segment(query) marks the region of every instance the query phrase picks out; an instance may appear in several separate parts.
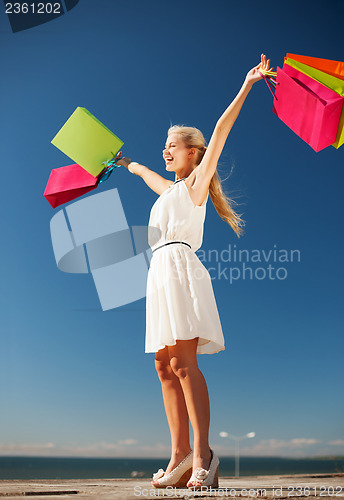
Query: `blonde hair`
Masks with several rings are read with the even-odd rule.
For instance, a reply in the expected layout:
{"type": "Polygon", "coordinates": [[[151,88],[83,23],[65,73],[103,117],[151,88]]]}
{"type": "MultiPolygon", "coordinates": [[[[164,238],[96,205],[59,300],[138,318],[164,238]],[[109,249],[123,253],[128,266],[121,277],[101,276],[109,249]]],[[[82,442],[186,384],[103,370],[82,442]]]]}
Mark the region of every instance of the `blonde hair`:
{"type": "MultiPolygon", "coordinates": [[[[209,194],[215,208],[221,219],[228,223],[239,237],[244,233],[242,227],[245,223],[232,207],[232,205],[239,205],[233,199],[228,197],[223,190],[221,180],[216,169],[209,186],[209,194]]],[[[198,156],[196,161],[196,165],[200,164],[207,148],[205,139],[201,131],[194,127],[189,127],[177,125],[169,127],[168,134],[169,135],[173,133],[180,135],[187,147],[198,149],[198,156]]]]}

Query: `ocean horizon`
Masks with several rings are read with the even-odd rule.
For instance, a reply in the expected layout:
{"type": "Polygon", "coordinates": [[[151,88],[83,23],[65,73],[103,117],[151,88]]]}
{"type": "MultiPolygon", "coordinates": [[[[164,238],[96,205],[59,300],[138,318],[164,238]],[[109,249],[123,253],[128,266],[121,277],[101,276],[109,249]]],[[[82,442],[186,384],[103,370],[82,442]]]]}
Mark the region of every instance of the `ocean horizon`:
{"type": "MultiPolygon", "coordinates": [[[[0,479],[5,480],[74,479],[149,478],[160,468],[166,468],[170,458],[94,458],[80,457],[0,456],[0,479]]],[[[241,456],[240,462],[239,476],[266,475],[304,474],[321,474],[344,473],[344,456],[337,456],[298,458],[270,457],[249,457],[241,456]]],[[[219,456],[220,461],[219,476],[235,476],[235,458],[231,456],[219,456]]]]}

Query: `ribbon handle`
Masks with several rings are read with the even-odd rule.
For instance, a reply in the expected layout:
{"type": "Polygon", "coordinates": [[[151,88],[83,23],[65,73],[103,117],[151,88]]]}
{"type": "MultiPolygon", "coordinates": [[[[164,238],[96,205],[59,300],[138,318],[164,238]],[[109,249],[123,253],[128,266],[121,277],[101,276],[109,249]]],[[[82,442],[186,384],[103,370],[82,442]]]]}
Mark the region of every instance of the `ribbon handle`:
{"type": "Polygon", "coordinates": [[[258,71],[260,75],[261,75],[268,87],[270,91],[274,98],[275,98],[275,96],[273,90],[277,89],[276,88],[277,83],[278,84],[275,78],[272,78],[277,76],[277,72],[275,72],[271,70],[264,70],[261,68],[259,68],[258,71]]]}
{"type": "Polygon", "coordinates": [[[276,77],[277,76],[277,72],[275,72],[271,70],[264,70],[263,68],[259,68],[258,71],[266,76],[272,76],[276,77]]]}
{"type": "Polygon", "coordinates": [[[120,158],[116,158],[116,157],[113,152],[110,153],[114,156],[109,160],[101,163],[105,165],[105,167],[104,168],[97,177],[98,179],[98,184],[105,181],[109,178],[113,171],[116,166],[118,168],[122,165],[117,165],[117,160],[120,158]]]}

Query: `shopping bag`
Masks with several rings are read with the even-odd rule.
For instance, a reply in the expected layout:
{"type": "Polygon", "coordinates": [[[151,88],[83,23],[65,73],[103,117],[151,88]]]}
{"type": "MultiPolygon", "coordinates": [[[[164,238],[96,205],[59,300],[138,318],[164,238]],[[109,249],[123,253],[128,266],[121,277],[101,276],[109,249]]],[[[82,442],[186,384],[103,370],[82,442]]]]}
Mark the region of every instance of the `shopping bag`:
{"type": "MultiPolygon", "coordinates": [[[[299,71],[304,74],[309,76],[313,79],[331,89],[340,95],[344,97],[344,80],[328,74],[315,68],[289,58],[285,58],[285,63],[299,71]]],[[[344,142],[344,109],[342,109],[342,113],[340,118],[338,127],[336,137],[332,145],[338,149],[344,142]]]]}
{"type": "Polygon", "coordinates": [[[317,152],[332,144],[335,140],[344,99],[335,92],[292,67],[284,63],[283,69],[277,66],[277,75],[276,79],[277,83],[273,105],[273,112],[291,129],[317,152]]]}
{"type": "Polygon", "coordinates": [[[312,67],[313,68],[317,69],[337,78],[344,80],[344,62],[306,56],[299,55],[295,54],[287,53],[285,60],[288,58],[312,67]]]}
{"type": "Polygon", "coordinates": [[[98,184],[98,178],[91,175],[78,164],[73,164],[68,166],[58,168],[52,170],[44,193],[44,196],[53,208],[68,202],[85,194],[96,188],[98,184]]]}
{"type": "Polygon", "coordinates": [[[103,164],[110,156],[114,156],[124,144],[121,140],[86,109],[78,106],[76,109],[51,142],[58,148],[93,176],[97,176],[104,168],[103,164]]]}

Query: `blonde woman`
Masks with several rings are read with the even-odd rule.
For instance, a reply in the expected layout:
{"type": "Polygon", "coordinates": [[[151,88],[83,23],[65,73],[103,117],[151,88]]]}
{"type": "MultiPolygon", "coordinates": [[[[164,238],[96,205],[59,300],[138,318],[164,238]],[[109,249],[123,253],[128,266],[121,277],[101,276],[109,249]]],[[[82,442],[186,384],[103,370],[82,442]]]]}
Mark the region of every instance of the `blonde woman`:
{"type": "Polygon", "coordinates": [[[164,404],[171,437],[171,458],[166,470],[160,469],[153,476],[152,485],[157,488],[170,486],[191,488],[218,487],[218,475],[219,459],[209,445],[210,406],[207,385],[197,363],[197,354],[211,354],[224,350],[224,338],[212,287],[210,275],[195,253],[202,243],[206,206],[209,195],[220,217],[232,227],[238,237],[243,233],[243,222],[231,206],[231,201],[222,191],[220,178],[217,173],[217,164],[229,133],[253,84],[261,78],[257,68],[269,69],[270,62],[263,53],[260,64],[249,71],[238,94],[217,122],[207,149],[202,133],[197,128],[174,126],[169,129],[163,155],[167,172],[175,173],[175,181],[168,180],[144,166],[119,155],[118,164],[126,166],[130,172],[140,176],[152,190],[159,195],[151,210],[148,229],[155,228],[153,235],[149,235],[149,243],[153,252],[147,279],[146,310],[146,337],[145,352],[155,352],[155,365],[161,385],[164,404]],[[189,429],[189,418],[193,429],[193,450],[190,446],[189,429]]]}

